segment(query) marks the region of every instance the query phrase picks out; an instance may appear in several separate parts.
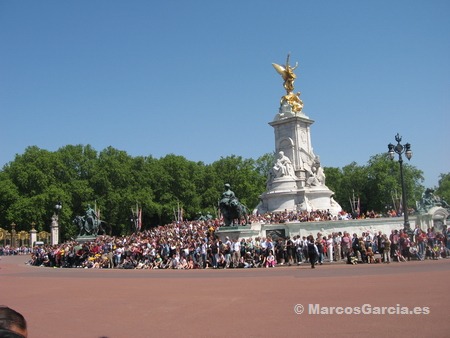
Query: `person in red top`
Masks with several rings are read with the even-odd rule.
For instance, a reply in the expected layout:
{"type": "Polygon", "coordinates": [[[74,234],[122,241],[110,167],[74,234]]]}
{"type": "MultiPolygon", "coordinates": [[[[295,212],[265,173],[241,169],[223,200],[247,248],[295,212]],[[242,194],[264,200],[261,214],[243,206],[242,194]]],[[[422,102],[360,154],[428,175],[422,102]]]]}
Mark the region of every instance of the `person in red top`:
{"type": "Polygon", "coordinates": [[[402,256],[407,260],[410,261],[411,257],[410,252],[411,241],[407,233],[402,233],[401,244],[402,242],[401,252],[402,256]]]}
{"type": "Polygon", "coordinates": [[[418,253],[420,260],[424,260],[425,256],[425,250],[427,237],[425,233],[421,230],[418,231],[417,239],[418,249],[418,253]]]}
{"type": "Polygon", "coordinates": [[[398,249],[398,245],[399,239],[398,230],[392,230],[390,237],[391,244],[390,253],[390,257],[395,257],[395,254],[398,249]]]}
{"type": "Polygon", "coordinates": [[[342,238],[342,245],[341,245],[344,258],[346,258],[350,252],[352,242],[350,236],[348,232],[344,232],[344,234],[342,238]]]}

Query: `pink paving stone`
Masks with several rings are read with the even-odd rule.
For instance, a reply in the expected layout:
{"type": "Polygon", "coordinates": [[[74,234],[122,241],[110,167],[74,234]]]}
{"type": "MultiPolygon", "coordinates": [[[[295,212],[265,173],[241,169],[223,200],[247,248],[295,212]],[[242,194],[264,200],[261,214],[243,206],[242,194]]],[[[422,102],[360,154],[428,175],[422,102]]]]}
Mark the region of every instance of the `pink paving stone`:
{"type": "Polygon", "coordinates": [[[344,264],[322,265],[313,270],[307,264],[300,267],[278,267],[271,269],[189,270],[109,270],[45,268],[25,266],[26,256],[3,256],[0,262],[0,303],[9,306],[22,313],[28,321],[29,337],[45,338],[58,337],[108,337],[113,338],[130,337],[290,337],[331,335],[339,337],[450,337],[450,324],[449,302],[450,260],[361,265],[352,266],[344,264]],[[308,310],[308,304],[319,304],[323,307],[360,307],[366,303],[374,307],[429,307],[429,315],[373,315],[340,314],[328,315],[296,314],[293,307],[300,303],[308,310]]]}

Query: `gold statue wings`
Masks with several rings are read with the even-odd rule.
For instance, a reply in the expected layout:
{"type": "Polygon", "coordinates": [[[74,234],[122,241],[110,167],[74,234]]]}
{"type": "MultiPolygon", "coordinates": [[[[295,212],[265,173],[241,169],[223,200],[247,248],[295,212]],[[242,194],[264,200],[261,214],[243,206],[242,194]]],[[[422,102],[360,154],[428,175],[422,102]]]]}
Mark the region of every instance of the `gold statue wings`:
{"type": "Polygon", "coordinates": [[[289,64],[290,54],[288,54],[285,67],[274,63],[272,63],[272,64],[275,69],[282,77],[284,81],[283,85],[286,90],[288,94],[294,91],[294,81],[296,77],[295,73],[293,72],[298,66],[298,61],[295,66],[296,67],[291,67],[289,64]]]}
{"type": "MultiPolygon", "coordinates": [[[[289,78],[289,74],[285,67],[282,66],[275,63],[272,63],[272,64],[275,69],[282,77],[284,81],[287,81],[289,78]]],[[[295,74],[294,75],[295,77],[295,74]]]]}

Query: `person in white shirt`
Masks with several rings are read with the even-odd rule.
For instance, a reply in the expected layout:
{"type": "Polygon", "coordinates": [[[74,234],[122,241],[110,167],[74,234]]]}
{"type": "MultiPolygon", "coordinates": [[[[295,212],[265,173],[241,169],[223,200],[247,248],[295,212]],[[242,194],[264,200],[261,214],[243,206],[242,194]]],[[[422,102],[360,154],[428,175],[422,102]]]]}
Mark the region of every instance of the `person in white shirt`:
{"type": "Polygon", "coordinates": [[[240,256],[241,245],[237,238],[236,240],[233,240],[232,249],[232,257],[233,267],[236,268],[238,267],[240,259],[241,254],[240,256]]]}
{"type": "Polygon", "coordinates": [[[333,262],[334,258],[333,251],[334,246],[334,242],[331,234],[329,234],[327,239],[326,241],[327,249],[327,253],[329,261],[329,262],[333,262]]]}

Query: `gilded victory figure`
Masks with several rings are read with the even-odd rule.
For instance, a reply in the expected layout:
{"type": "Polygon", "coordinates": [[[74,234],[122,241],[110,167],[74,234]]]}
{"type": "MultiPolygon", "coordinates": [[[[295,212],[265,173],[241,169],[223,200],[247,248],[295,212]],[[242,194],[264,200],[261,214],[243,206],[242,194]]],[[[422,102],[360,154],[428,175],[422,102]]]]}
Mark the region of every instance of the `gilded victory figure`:
{"type": "Polygon", "coordinates": [[[284,66],[273,63],[272,64],[275,69],[282,77],[284,81],[283,85],[286,91],[286,95],[283,96],[280,102],[282,106],[285,101],[292,107],[292,111],[296,113],[301,111],[303,108],[303,103],[300,97],[300,92],[294,94],[294,82],[296,78],[294,71],[298,66],[298,62],[296,62],[295,66],[291,67],[289,63],[290,59],[290,54],[288,54],[286,62],[284,66]]]}

